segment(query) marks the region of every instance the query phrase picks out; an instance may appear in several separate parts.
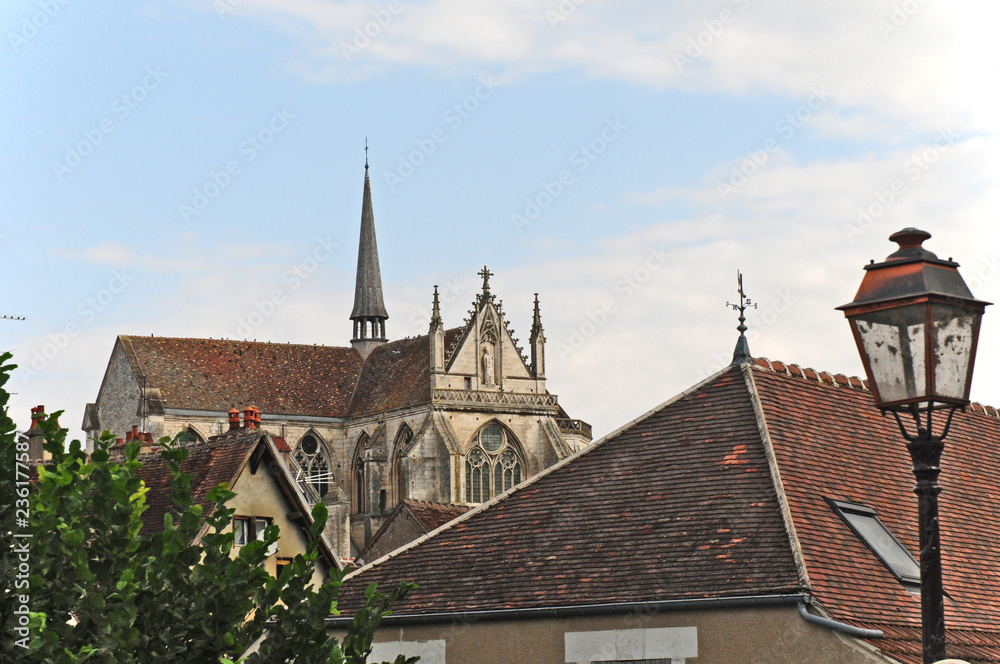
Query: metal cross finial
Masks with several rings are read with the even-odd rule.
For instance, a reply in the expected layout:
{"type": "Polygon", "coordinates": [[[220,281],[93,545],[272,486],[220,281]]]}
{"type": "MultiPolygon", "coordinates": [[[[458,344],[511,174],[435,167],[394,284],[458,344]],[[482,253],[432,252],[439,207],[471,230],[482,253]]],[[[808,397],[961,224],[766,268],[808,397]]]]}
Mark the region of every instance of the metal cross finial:
{"type": "Polygon", "coordinates": [[[478,273],[479,275],[483,277],[483,290],[484,294],[489,292],[489,278],[494,274],[488,270],[487,266],[484,265],[483,270],[478,273]]]}

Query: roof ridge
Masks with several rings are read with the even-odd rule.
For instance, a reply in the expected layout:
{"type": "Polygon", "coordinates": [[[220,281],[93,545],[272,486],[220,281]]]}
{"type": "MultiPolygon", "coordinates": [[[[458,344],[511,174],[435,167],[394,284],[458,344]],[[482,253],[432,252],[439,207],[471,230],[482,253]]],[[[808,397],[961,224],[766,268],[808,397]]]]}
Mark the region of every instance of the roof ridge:
{"type": "Polygon", "coordinates": [[[796,364],[783,362],[762,357],[754,357],[753,362],[754,367],[774,373],[803,379],[811,382],[870,392],[867,381],[855,376],[849,377],[842,373],[834,374],[824,371],[820,371],[810,368],[803,368],[796,364]]]}
{"type": "MultiPolygon", "coordinates": [[[[762,357],[755,357],[753,361],[754,367],[763,370],[778,374],[806,380],[816,383],[823,384],[861,391],[870,392],[867,380],[854,376],[849,377],[842,373],[834,374],[809,368],[803,368],[796,364],[783,362],[762,357]]],[[[1000,420],[1000,409],[977,402],[971,402],[967,407],[971,412],[1000,420]]]]}

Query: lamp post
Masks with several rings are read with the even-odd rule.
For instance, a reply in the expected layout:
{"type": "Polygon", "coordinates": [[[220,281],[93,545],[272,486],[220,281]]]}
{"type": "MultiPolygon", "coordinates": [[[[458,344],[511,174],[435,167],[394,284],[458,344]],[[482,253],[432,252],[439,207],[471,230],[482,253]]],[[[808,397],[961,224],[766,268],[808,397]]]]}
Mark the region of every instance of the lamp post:
{"type": "Polygon", "coordinates": [[[880,263],[870,263],[854,301],[840,307],[850,323],[877,408],[894,415],[911,456],[919,505],[922,622],[924,664],[932,664],[945,658],[945,626],[938,514],[940,459],[955,410],[967,406],[982,314],[989,303],[975,300],[958,271],[956,262],[943,260],[921,246],[930,233],[907,227],[888,238],[899,244],[899,249],[880,263]],[[939,433],[934,433],[934,414],[939,411],[944,421],[939,433]],[[913,419],[916,433],[908,432],[902,415],[913,419]]]}

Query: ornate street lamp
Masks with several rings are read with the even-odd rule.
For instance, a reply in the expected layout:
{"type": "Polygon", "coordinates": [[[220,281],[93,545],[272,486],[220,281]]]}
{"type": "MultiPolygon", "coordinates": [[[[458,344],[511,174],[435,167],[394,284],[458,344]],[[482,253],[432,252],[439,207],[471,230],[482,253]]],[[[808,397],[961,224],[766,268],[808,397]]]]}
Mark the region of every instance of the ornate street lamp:
{"type": "Polygon", "coordinates": [[[931,234],[909,227],[889,237],[900,247],[883,262],[865,266],[866,274],[853,302],[841,306],[852,328],[876,406],[884,413],[891,412],[897,421],[911,456],[916,480],[915,492],[919,497],[921,588],[924,664],[932,664],[945,658],[945,628],[938,513],[940,458],[955,410],[967,406],[982,314],[989,303],[976,300],[957,271],[958,263],[940,258],[920,246],[931,234]],[[936,411],[948,411],[941,432],[935,436],[932,417],[936,411]],[[917,433],[907,431],[901,414],[911,416],[917,433]]]}

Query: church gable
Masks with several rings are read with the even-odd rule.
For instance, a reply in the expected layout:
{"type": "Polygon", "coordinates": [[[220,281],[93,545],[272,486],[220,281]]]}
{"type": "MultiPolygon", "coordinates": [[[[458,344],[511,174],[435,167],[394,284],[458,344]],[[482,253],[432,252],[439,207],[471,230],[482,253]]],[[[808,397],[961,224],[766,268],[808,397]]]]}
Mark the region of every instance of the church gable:
{"type": "Polygon", "coordinates": [[[92,412],[91,422],[95,435],[106,429],[121,436],[134,424],[138,424],[137,413],[141,390],[134,366],[134,359],[127,350],[127,337],[118,336],[92,412]]]}
{"type": "Polygon", "coordinates": [[[458,342],[450,352],[445,369],[448,374],[473,378],[471,389],[486,390],[503,387],[505,379],[533,379],[532,375],[525,358],[504,317],[502,305],[489,290],[489,271],[485,269],[480,274],[484,276],[483,292],[477,295],[465,327],[458,342]]]}

